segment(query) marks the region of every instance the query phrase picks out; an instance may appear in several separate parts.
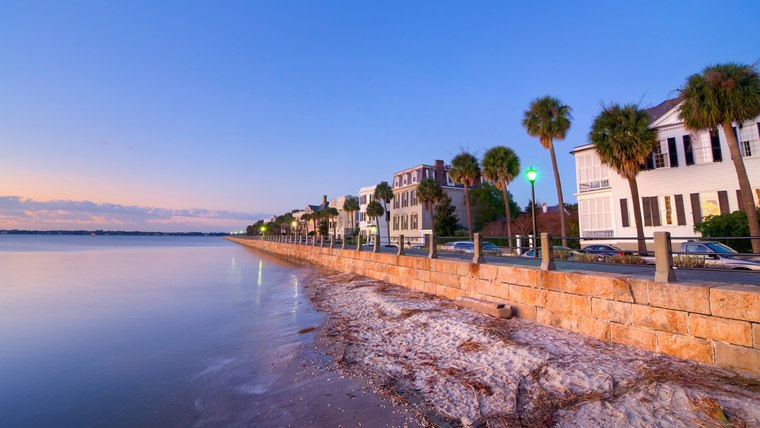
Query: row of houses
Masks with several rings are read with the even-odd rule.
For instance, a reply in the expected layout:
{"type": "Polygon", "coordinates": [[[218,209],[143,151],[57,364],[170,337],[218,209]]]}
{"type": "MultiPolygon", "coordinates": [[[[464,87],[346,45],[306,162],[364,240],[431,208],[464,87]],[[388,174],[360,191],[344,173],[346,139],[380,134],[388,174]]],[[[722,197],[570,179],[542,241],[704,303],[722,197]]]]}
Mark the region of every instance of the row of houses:
{"type": "MultiPolygon", "coordinates": [[[[709,216],[740,210],[740,195],[738,182],[723,130],[696,132],[688,131],[679,117],[680,99],[669,99],[646,111],[650,118],[650,126],[658,131],[658,146],[646,162],[637,178],[642,210],[645,236],[651,237],[655,231],[670,231],[672,236],[684,240],[698,236],[693,227],[709,216]]],[[[591,143],[574,147],[571,153],[575,158],[577,187],[575,193],[578,204],[581,237],[634,249],[636,233],[630,189],[627,181],[601,162],[591,143]]],[[[432,165],[422,164],[396,172],[391,183],[394,196],[383,219],[379,221],[377,234],[384,243],[388,235],[386,227],[390,227],[391,242],[403,235],[412,242],[421,241],[432,228],[432,218],[417,198],[416,189],[422,179],[434,177],[451,199],[461,224],[466,217],[463,187],[452,180],[449,174],[450,167],[441,160],[436,160],[432,165]]],[[[360,188],[357,195],[347,195],[329,200],[325,195],[320,203],[293,213],[302,231],[307,225],[302,216],[333,206],[340,214],[330,222],[330,233],[339,238],[352,235],[356,227],[364,238],[372,239],[371,224],[366,214],[367,205],[374,199],[375,185],[360,188]],[[342,209],[347,198],[358,198],[360,210],[350,214],[342,209]]],[[[734,129],[752,186],[755,203],[760,206],[760,118],[736,125],[734,129]]]]}

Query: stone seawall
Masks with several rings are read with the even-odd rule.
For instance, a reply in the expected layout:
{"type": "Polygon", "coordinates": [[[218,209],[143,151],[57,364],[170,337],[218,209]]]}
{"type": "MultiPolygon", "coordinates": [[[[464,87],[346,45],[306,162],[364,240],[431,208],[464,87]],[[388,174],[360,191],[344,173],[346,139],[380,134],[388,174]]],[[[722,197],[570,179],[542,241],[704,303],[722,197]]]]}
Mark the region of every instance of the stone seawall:
{"type": "Polygon", "coordinates": [[[303,261],[341,271],[353,273],[452,299],[465,296],[511,305],[515,316],[543,324],[576,332],[596,338],[633,346],[707,364],[725,367],[760,375],[760,287],[745,285],[683,283],[667,284],[604,273],[543,271],[532,268],[417,257],[297,245],[236,238],[226,238],[232,241],[291,259],[303,261]]]}

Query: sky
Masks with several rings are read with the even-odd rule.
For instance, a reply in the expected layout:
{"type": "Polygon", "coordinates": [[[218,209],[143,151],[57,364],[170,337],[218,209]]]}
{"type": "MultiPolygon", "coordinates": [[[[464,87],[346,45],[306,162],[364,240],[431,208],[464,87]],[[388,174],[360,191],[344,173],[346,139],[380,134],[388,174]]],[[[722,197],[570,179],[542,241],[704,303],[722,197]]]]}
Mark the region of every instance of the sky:
{"type": "MultiPolygon", "coordinates": [[[[532,165],[540,172],[536,185],[536,200],[557,203],[549,153],[521,127],[522,115],[534,98],[553,95],[573,108],[573,124],[565,140],[555,143],[565,202],[575,202],[575,164],[570,149],[586,143],[589,129],[603,102],[636,103],[648,108],[676,95],[688,76],[715,62],[755,63],[760,57],[760,37],[753,19],[760,15],[759,1],[627,1],[459,2],[437,1],[226,1],[36,2],[0,0],[0,229],[86,229],[188,231],[227,231],[241,229],[267,215],[284,213],[327,198],[357,193],[360,187],[391,180],[395,171],[441,159],[447,162],[464,149],[480,157],[489,148],[501,144],[516,150],[524,170],[532,165]]],[[[530,199],[530,184],[521,175],[509,187],[520,206],[530,199]]]]}

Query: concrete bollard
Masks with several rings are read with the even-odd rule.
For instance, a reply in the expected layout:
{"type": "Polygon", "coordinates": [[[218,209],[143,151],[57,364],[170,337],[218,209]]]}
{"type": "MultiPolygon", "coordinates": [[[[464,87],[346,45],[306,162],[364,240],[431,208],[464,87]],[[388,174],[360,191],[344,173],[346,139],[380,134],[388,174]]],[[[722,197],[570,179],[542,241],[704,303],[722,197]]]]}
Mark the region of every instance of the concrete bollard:
{"type": "Polygon", "coordinates": [[[482,249],[482,242],[480,233],[474,233],[474,253],[472,263],[484,263],[485,261],[482,249]]]}
{"type": "Polygon", "coordinates": [[[428,243],[429,249],[429,253],[428,258],[433,259],[437,259],[438,257],[437,249],[434,240],[434,235],[430,234],[426,234],[426,239],[428,243]]]}
{"type": "Polygon", "coordinates": [[[399,238],[397,251],[397,255],[403,255],[405,254],[404,243],[404,235],[399,235],[399,238]]]}
{"type": "Polygon", "coordinates": [[[672,242],[670,236],[670,232],[654,232],[655,259],[656,267],[654,282],[667,283],[676,281],[676,276],[673,269],[672,242]]]}
{"type": "Polygon", "coordinates": [[[541,233],[541,253],[542,257],[541,270],[546,271],[551,271],[556,270],[556,266],[554,260],[553,252],[552,235],[549,233],[541,233]]]}

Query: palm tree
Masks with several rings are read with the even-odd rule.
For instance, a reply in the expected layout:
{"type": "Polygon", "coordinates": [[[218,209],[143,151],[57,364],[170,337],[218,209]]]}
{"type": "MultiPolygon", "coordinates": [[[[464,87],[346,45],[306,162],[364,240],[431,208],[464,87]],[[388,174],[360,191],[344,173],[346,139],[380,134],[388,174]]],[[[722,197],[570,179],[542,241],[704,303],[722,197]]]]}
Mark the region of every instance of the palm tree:
{"type": "Polygon", "coordinates": [[[368,204],[366,210],[366,215],[370,217],[370,220],[374,218],[375,219],[375,223],[379,231],[379,225],[378,218],[385,213],[383,206],[375,199],[368,204]]]}
{"type": "Polygon", "coordinates": [[[324,210],[326,218],[328,219],[328,221],[333,223],[333,235],[336,239],[337,238],[336,231],[337,222],[333,220],[339,215],[339,211],[334,207],[328,207],[328,208],[324,210]]]}
{"type": "Polygon", "coordinates": [[[311,220],[312,216],[311,214],[307,213],[306,213],[302,215],[301,219],[305,222],[306,232],[306,236],[308,236],[309,232],[309,221],[311,220]]]}
{"type": "Polygon", "coordinates": [[[421,180],[416,190],[418,199],[423,205],[426,210],[430,213],[431,223],[431,245],[434,245],[435,239],[434,208],[443,195],[443,191],[439,183],[432,178],[428,178],[421,180]]]}
{"type": "Polygon", "coordinates": [[[509,247],[513,246],[511,227],[511,213],[509,201],[508,185],[520,172],[520,162],[518,157],[514,151],[510,148],[502,146],[496,146],[486,151],[482,159],[483,174],[485,178],[495,184],[501,191],[502,189],[506,215],[507,229],[507,235],[509,239],[509,247]]]}
{"type": "Polygon", "coordinates": [[[657,143],[657,131],[649,127],[649,118],[646,112],[631,104],[623,106],[612,104],[597,115],[592,125],[589,135],[589,139],[594,145],[595,150],[602,162],[608,165],[615,170],[628,181],[632,199],[638,240],[638,251],[646,252],[639,194],[636,177],[646,159],[654,150],[657,143]]]}
{"type": "Polygon", "coordinates": [[[359,201],[355,198],[347,198],[344,203],[343,210],[348,213],[351,219],[351,230],[353,231],[355,227],[355,218],[354,213],[360,210],[359,201]]]}
{"type": "Polygon", "coordinates": [[[471,212],[469,194],[469,187],[477,184],[480,178],[481,171],[476,157],[469,153],[464,151],[453,158],[449,172],[450,176],[455,182],[464,186],[467,220],[470,240],[473,238],[473,231],[471,217],[471,212]]]}
{"type": "MultiPolygon", "coordinates": [[[[392,189],[386,181],[383,181],[377,185],[374,192],[374,198],[377,200],[382,200],[383,202],[384,213],[388,212],[387,205],[390,202],[394,195],[392,189]]],[[[388,244],[390,244],[390,237],[389,216],[386,216],[386,220],[388,244]]]]}
{"type": "MultiPolygon", "coordinates": [[[[687,128],[695,131],[722,128],[736,172],[742,197],[741,206],[749,221],[750,236],[760,236],[760,228],[751,187],[736,137],[732,129],[732,123],[741,124],[760,115],[760,76],[754,66],[735,63],[725,63],[706,67],[701,74],[695,74],[689,77],[684,88],[679,91],[684,100],[680,108],[680,115],[687,128]]],[[[754,253],[760,253],[760,239],[752,239],[752,249],[754,253]]]]}
{"type": "Polygon", "coordinates": [[[541,144],[550,152],[553,170],[555,178],[560,214],[560,222],[563,246],[567,246],[564,204],[560,178],[553,144],[554,140],[563,140],[571,124],[571,108],[563,103],[559,99],[549,96],[545,96],[532,101],[528,110],[524,112],[524,118],[522,123],[530,136],[538,137],[541,144]]]}

